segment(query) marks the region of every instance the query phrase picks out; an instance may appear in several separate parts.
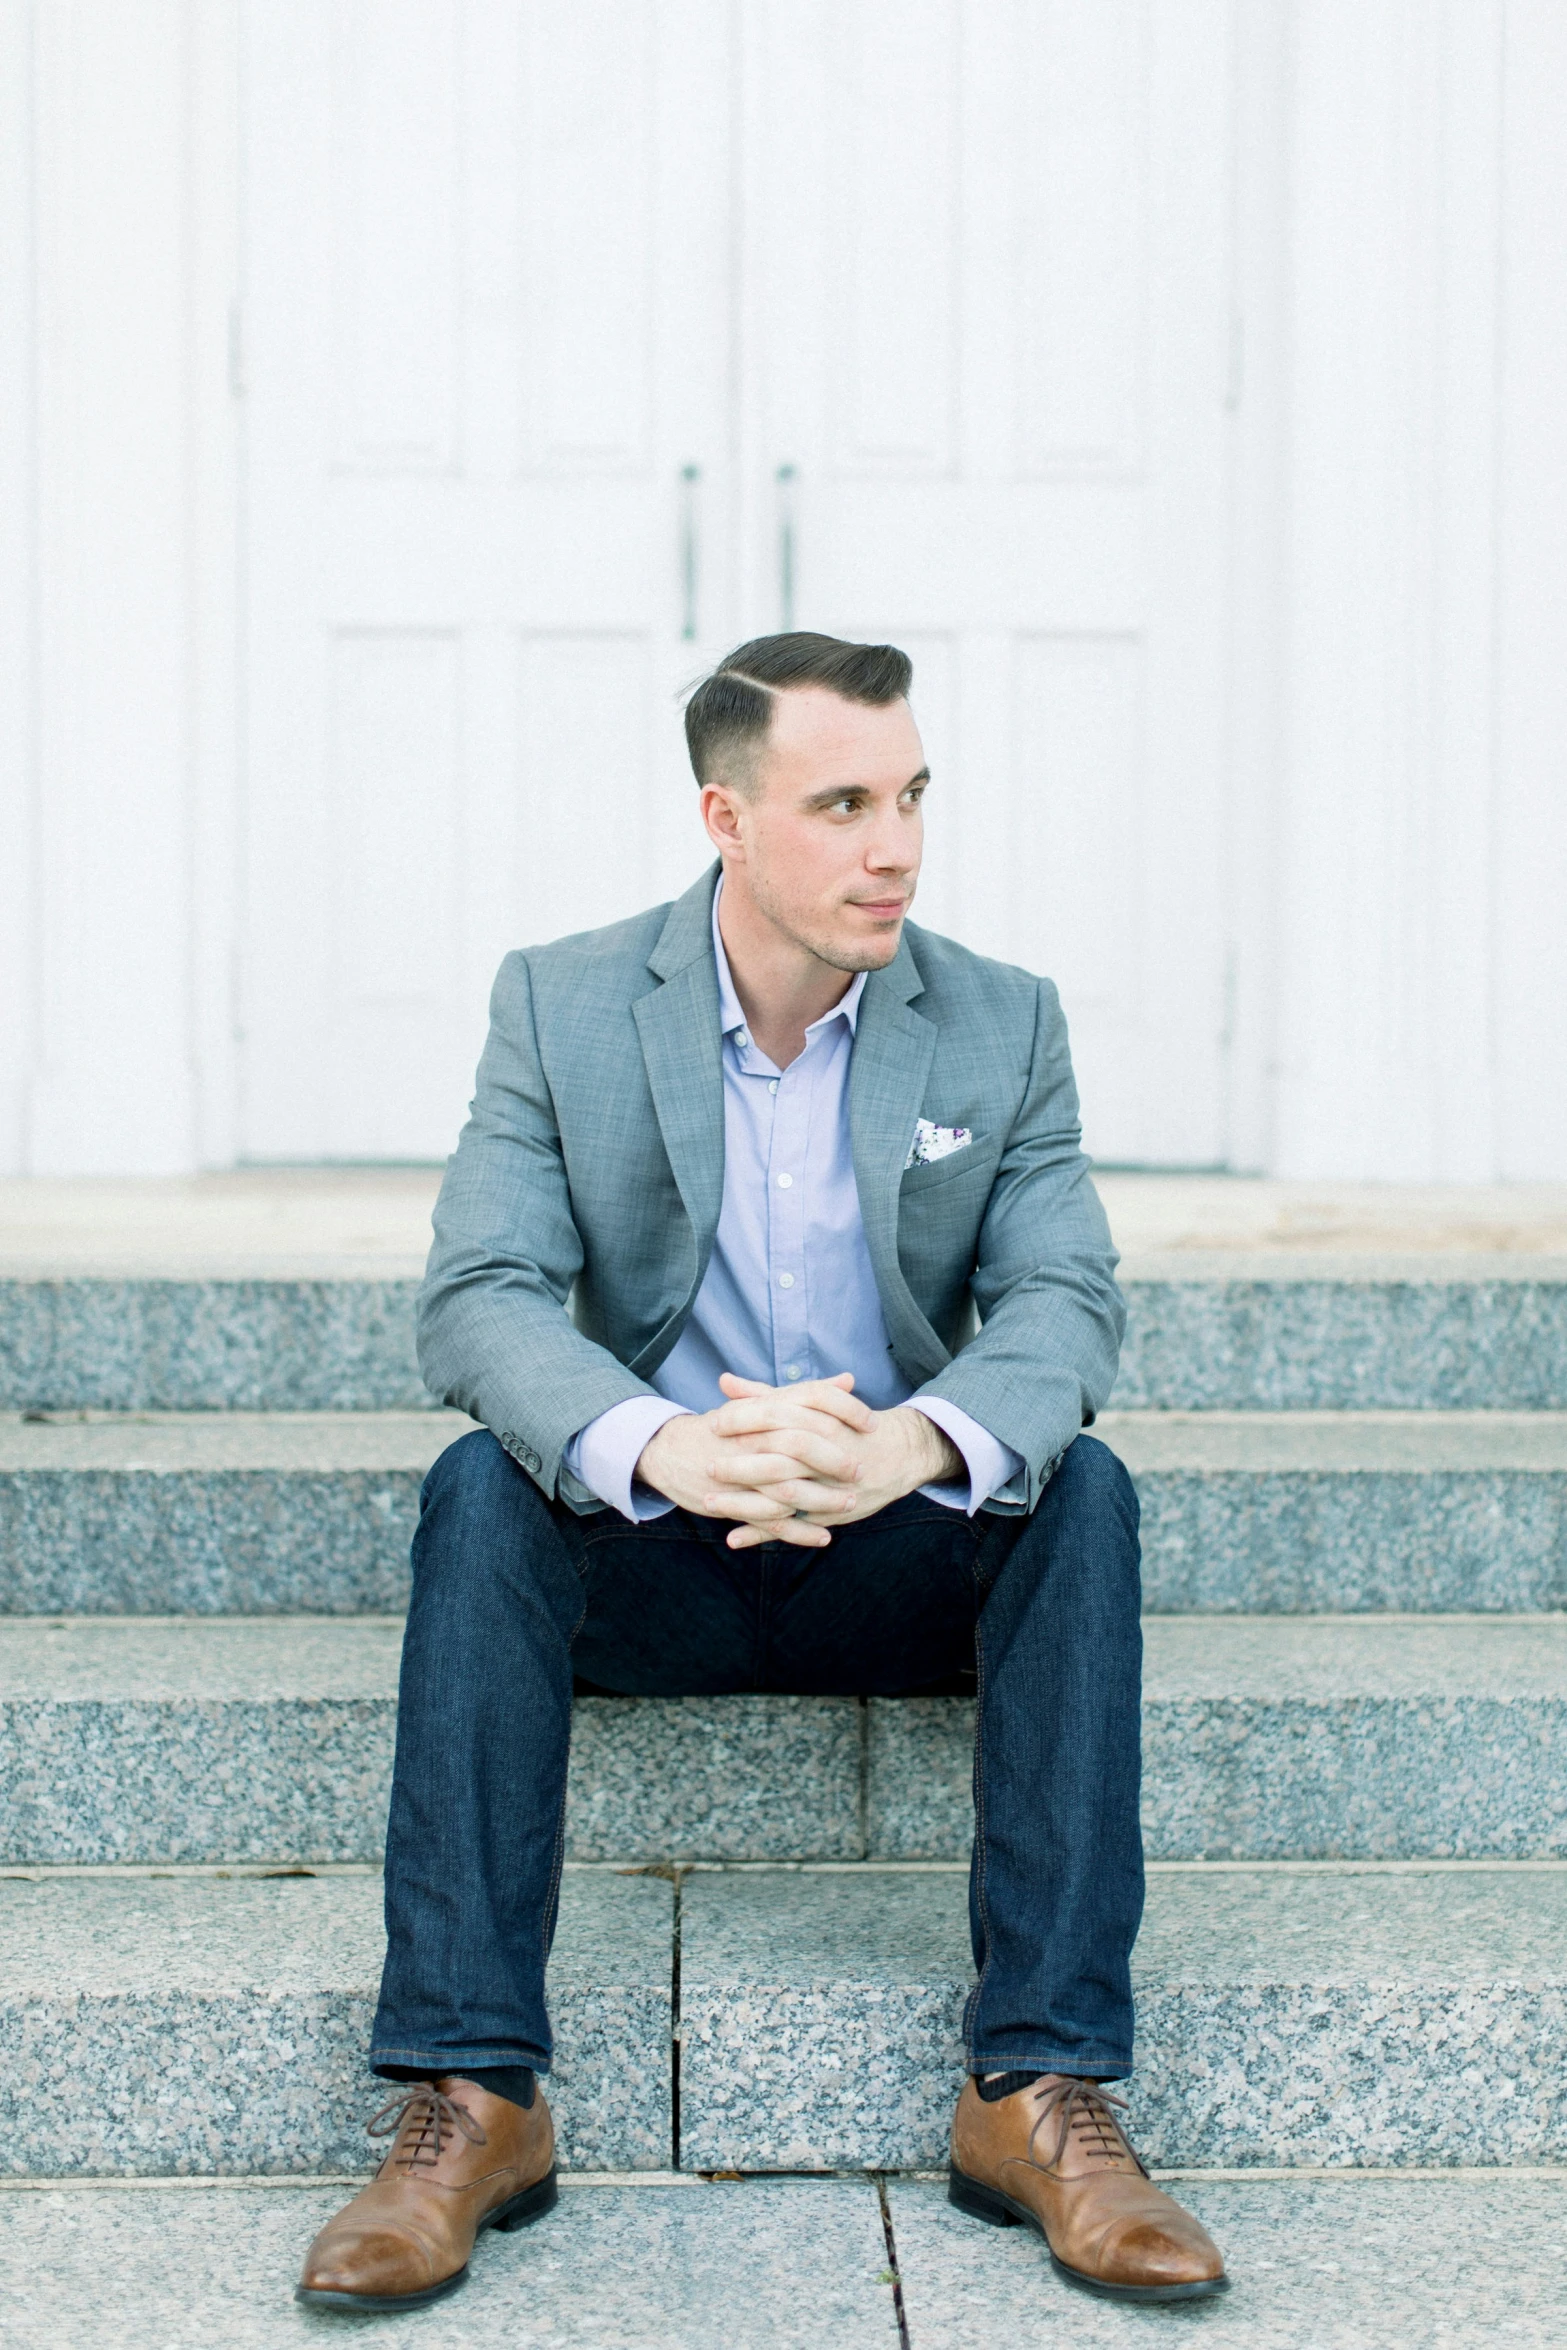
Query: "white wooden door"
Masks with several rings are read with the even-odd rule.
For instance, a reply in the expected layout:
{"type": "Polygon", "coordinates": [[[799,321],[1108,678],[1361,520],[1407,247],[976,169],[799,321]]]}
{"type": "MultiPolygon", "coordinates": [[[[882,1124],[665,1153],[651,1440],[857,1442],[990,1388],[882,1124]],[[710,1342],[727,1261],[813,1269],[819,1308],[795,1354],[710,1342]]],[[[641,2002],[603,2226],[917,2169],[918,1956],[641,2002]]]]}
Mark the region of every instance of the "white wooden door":
{"type": "Polygon", "coordinates": [[[1071,1018],[1091,1148],[1111,1159],[1205,1164],[1222,1156],[1226,0],[476,0],[250,0],[246,43],[247,793],[244,1148],[253,1158],[441,1156],[461,1120],[492,969],[505,947],[610,919],[683,887],[705,856],[676,713],[677,690],[730,642],[788,622],[906,644],[937,778],[922,919],[1057,978],[1071,1018]]]}
{"type": "Polygon", "coordinates": [[[916,661],[915,701],[936,771],[921,919],[1058,980],[1071,1024],[1090,1148],[1111,1160],[1211,1164],[1223,1155],[1225,402],[1227,357],[1228,0],[745,0],[745,389],[741,470],[751,492],[744,559],[751,605],[777,624],[790,570],[800,623],[904,644],[916,661]]]}
{"type": "Polygon", "coordinates": [[[242,959],[243,1149],[252,1158],[433,1158],[450,1150],[469,1094],[489,978],[506,947],[615,918],[685,885],[705,855],[678,727],[677,690],[730,640],[729,51],[724,0],[252,0],[244,29],[246,240],[241,360],[246,424],[246,823],[242,959]]]}

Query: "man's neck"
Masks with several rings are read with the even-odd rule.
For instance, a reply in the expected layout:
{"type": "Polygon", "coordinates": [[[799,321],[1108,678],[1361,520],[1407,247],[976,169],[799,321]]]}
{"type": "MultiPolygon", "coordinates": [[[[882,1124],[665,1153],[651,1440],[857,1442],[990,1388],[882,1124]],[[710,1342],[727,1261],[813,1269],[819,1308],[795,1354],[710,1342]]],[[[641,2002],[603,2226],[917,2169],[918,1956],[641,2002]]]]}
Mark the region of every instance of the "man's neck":
{"type": "Polygon", "coordinates": [[[837,969],[782,932],[758,909],[743,888],[726,879],[718,907],[718,924],[734,988],[756,1046],[781,1070],[805,1051],[806,1030],[833,1010],[853,984],[854,974],[837,969]]]}

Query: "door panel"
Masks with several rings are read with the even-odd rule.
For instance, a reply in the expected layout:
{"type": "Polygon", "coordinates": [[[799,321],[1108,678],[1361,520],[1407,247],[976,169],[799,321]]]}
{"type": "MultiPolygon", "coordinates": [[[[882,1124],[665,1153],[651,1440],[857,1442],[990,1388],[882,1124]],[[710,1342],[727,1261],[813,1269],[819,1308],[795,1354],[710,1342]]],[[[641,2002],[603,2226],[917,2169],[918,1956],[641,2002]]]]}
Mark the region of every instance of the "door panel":
{"type": "Polygon", "coordinates": [[[1090,1146],[1107,1158],[1205,1163],[1222,1156],[1224,362],[1226,345],[1227,8],[1218,0],[1157,9],[1137,0],[749,0],[745,477],[755,506],[745,546],[753,606],[778,608],[767,484],[791,465],[797,613],[807,625],[941,649],[933,699],[944,711],[921,916],[1058,980],[1072,1025],[1090,1146]]]}
{"type": "Polygon", "coordinates": [[[243,956],[244,1148],[252,1158],[436,1157],[450,1149],[468,1096],[490,978],[507,947],[622,916],[689,881],[706,854],[678,731],[677,689],[733,638],[727,550],[730,295],[727,12],[719,0],[597,0],[566,12],[511,0],[266,0],[246,12],[248,831],[243,956]]]}

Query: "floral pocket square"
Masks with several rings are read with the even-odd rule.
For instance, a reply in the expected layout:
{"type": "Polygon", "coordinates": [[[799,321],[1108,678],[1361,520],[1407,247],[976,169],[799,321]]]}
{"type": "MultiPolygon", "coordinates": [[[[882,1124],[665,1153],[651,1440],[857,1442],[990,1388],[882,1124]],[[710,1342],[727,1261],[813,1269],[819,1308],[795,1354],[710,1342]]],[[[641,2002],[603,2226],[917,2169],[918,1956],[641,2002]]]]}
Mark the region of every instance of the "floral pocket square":
{"type": "Polygon", "coordinates": [[[973,1140],[972,1131],[964,1127],[943,1127],[923,1117],[917,1120],[914,1135],[904,1166],[905,1172],[914,1167],[943,1159],[969,1146],[973,1140]]]}

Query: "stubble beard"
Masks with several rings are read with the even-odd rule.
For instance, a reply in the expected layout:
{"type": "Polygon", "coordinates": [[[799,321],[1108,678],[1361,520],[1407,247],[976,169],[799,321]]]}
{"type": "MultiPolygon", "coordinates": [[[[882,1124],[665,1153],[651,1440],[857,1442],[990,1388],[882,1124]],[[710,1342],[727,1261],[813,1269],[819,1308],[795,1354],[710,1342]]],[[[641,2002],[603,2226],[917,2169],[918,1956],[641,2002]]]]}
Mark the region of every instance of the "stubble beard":
{"type": "Polygon", "coordinates": [[[878,941],[850,948],[800,928],[769,886],[759,883],[753,872],[750,886],[756,904],[778,930],[829,968],[851,975],[883,969],[897,956],[908,903],[912,903],[913,887],[909,889],[903,918],[878,941]]]}

